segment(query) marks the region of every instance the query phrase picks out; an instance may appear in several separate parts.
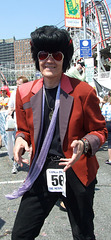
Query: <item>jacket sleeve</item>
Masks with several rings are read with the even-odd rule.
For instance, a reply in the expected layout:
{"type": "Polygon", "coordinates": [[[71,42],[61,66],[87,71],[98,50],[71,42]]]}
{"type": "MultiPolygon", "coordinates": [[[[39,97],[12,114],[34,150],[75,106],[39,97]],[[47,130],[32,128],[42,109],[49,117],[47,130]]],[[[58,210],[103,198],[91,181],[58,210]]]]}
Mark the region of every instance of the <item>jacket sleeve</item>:
{"type": "Polygon", "coordinates": [[[19,88],[17,89],[16,98],[16,113],[17,125],[17,129],[18,129],[16,133],[16,139],[17,137],[21,137],[25,140],[26,140],[30,147],[31,142],[30,139],[30,133],[26,119],[26,114],[24,109],[23,108],[23,103],[20,95],[19,88]]]}
{"type": "Polygon", "coordinates": [[[101,110],[99,106],[99,100],[97,96],[96,95],[96,91],[93,89],[92,89],[87,96],[85,100],[83,108],[84,110],[84,124],[86,131],[87,134],[84,137],[89,141],[91,148],[92,155],[94,155],[101,146],[102,145],[104,144],[107,138],[107,134],[106,123],[104,118],[101,112],[101,110]]]}

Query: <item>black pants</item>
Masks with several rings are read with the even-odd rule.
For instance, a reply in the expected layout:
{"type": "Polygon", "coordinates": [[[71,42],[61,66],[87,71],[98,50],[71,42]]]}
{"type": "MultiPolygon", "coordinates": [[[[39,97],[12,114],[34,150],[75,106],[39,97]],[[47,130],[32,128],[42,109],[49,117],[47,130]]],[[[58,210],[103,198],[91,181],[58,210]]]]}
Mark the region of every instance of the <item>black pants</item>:
{"type": "MultiPolygon", "coordinates": [[[[96,179],[86,188],[79,180],[71,168],[67,172],[66,176],[67,182],[66,189],[67,195],[66,199],[61,193],[52,193],[48,191],[47,186],[46,180],[46,176],[45,172],[47,167],[50,167],[50,162],[48,165],[46,164],[40,175],[33,185],[30,191],[26,192],[23,197],[18,211],[12,233],[12,240],[34,240],[34,238],[38,236],[46,218],[55,204],[60,197],[66,206],[68,215],[72,230],[73,239],[78,240],[95,240],[93,221],[94,215],[92,206],[93,206],[94,191],[95,187],[96,179]]],[[[56,168],[55,163],[53,167],[56,168]]]]}

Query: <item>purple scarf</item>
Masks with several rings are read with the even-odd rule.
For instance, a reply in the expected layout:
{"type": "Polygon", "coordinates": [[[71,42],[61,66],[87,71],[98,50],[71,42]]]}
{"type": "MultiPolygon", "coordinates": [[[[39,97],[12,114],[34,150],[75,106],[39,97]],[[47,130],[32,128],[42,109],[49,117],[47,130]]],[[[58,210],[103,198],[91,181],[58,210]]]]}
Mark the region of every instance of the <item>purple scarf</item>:
{"type": "Polygon", "coordinates": [[[38,154],[39,145],[42,131],[43,127],[44,109],[45,96],[44,95],[44,85],[43,88],[43,95],[42,118],[41,129],[38,144],[36,153],[33,160],[28,174],[25,180],[21,186],[20,186],[18,190],[16,190],[11,194],[7,194],[6,197],[7,198],[10,200],[15,199],[21,196],[27,191],[31,188],[34,182],[38,177],[43,167],[46,160],[46,159],[49,149],[53,136],[55,128],[56,121],[58,109],[59,109],[60,101],[60,82],[59,84],[56,96],[55,107],[51,121],[45,138],[40,152],[39,155],[38,154]],[[38,155],[38,159],[37,156],[38,155]]]}

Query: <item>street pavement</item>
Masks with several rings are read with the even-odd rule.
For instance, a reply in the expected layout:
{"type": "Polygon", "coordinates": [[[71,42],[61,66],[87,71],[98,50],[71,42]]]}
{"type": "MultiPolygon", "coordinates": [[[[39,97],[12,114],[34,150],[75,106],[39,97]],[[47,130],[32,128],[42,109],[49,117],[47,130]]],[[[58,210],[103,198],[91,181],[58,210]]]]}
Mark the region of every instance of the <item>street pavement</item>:
{"type": "MultiPolygon", "coordinates": [[[[15,200],[6,200],[5,195],[12,192],[13,190],[18,188],[27,175],[28,168],[25,164],[22,169],[20,168],[17,174],[12,174],[11,171],[12,167],[12,163],[8,156],[6,149],[3,146],[0,150],[0,239],[7,240],[11,240],[11,233],[14,221],[20,202],[20,198],[15,200]]],[[[100,149],[97,153],[97,156],[100,167],[97,176],[98,182],[95,189],[94,209],[95,217],[94,221],[95,231],[96,240],[111,240],[111,166],[104,163],[108,159],[107,142],[100,149]]],[[[61,211],[59,208],[59,202],[54,207],[52,211],[46,220],[38,238],[35,239],[44,240],[62,240],[60,239],[69,240],[73,240],[71,230],[67,215],[67,212],[61,211]]]]}

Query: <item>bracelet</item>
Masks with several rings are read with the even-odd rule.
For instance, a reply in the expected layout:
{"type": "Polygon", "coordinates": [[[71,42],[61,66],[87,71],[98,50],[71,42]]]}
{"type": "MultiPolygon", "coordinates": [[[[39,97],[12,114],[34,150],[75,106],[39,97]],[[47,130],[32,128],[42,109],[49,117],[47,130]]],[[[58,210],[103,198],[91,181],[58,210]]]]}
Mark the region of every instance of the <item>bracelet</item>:
{"type": "Polygon", "coordinates": [[[89,149],[89,143],[87,139],[86,138],[82,138],[81,140],[84,144],[84,146],[83,153],[86,154],[87,154],[87,153],[89,149]]]}

